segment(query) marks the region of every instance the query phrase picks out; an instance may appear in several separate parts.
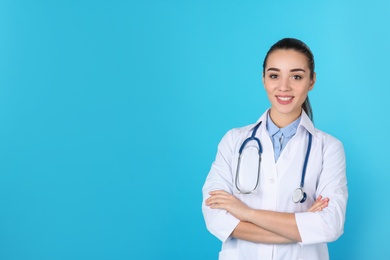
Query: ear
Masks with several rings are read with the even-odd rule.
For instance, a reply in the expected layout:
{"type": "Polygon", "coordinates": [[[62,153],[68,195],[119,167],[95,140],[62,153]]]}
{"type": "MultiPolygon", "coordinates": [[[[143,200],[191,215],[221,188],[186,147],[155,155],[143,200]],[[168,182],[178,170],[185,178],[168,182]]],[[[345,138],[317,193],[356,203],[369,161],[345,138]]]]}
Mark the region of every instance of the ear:
{"type": "Polygon", "coordinates": [[[311,79],[309,89],[310,92],[314,87],[316,80],[316,74],[314,71],[313,75],[313,79],[311,79]]]}
{"type": "Polygon", "coordinates": [[[265,76],[263,72],[262,74],[262,80],[263,86],[265,89],[265,76]]]}

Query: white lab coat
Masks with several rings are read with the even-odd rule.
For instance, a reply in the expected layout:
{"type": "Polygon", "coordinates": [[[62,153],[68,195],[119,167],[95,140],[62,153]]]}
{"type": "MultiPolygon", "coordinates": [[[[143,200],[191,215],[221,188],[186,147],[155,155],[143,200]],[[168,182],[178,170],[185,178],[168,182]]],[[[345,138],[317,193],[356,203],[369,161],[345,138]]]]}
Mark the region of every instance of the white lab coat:
{"type": "Polygon", "coordinates": [[[203,199],[202,210],[208,230],[223,242],[221,251],[219,255],[219,260],[248,260],[252,259],[271,260],[292,260],[296,259],[321,260],[329,259],[327,243],[336,240],[343,232],[348,193],[347,186],[345,156],[343,146],[339,140],[315,128],[313,124],[304,111],[295,135],[287,144],[275,164],[272,141],[266,129],[267,110],[256,123],[245,127],[230,130],[223,138],[219,144],[217,154],[203,188],[203,199]],[[254,243],[230,237],[230,235],[240,221],[224,210],[211,209],[205,205],[204,201],[209,197],[208,193],[213,190],[223,190],[232,193],[249,206],[256,209],[295,213],[298,228],[302,239],[301,243],[282,245],[274,245],[254,243]],[[263,149],[259,185],[255,193],[249,194],[238,194],[234,183],[238,159],[238,151],[244,140],[250,136],[255,125],[262,121],[256,135],[260,139],[263,149]],[[305,203],[293,203],[292,198],[292,193],[300,184],[304,159],[306,153],[308,140],[308,131],[313,136],[310,156],[308,162],[304,186],[304,190],[308,195],[305,203]],[[322,211],[315,213],[306,212],[319,195],[330,198],[329,206],[322,211]]]}

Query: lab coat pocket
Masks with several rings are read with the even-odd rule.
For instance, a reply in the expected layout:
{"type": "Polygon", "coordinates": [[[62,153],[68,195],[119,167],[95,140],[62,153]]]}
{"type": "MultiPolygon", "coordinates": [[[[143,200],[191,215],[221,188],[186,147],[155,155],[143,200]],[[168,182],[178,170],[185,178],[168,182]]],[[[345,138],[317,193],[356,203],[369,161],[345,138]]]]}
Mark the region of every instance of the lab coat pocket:
{"type": "Polygon", "coordinates": [[[227,249],[229,250],[224,250],[219,253],[219,260],[238,260],[238,253],[237,249],[227,249]]]}

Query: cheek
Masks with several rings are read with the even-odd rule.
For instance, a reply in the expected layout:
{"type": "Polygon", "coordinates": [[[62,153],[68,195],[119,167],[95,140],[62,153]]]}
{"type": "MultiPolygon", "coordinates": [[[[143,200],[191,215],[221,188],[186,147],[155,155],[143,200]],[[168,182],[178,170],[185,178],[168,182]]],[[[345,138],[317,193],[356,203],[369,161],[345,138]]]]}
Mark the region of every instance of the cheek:
{"type": "Polygon", "coordinates": [[[265,87],[265,90],[268,97],[274,96],[273,95],[273,91],[274,93],[273,89],[268,88],[270,87],[265,87]]]}
{"type": "Polygon", "coordinates": [[[306,88],[305,90],[304,90],[301,92],[299,94],[301,102],[303,103],[308,95],[308,92],[306,88]]]}
{"type": "Polygon", "coordinates": [[[308,93],[313,87],[313,85],[312,85],[308,82],[299,86],[297,86],[297,91],[299,91],[299,94],[303,96],[306,96],[308,93]]]}
{"type": "Polygon", "coordinates": [[[270,82],[265,80],[265,82],[263,79],[263,83],[264,89],[265,89],[267,93],[272,93],[275,89],[276,88],[275,84],[270,83],[270,82]]]}

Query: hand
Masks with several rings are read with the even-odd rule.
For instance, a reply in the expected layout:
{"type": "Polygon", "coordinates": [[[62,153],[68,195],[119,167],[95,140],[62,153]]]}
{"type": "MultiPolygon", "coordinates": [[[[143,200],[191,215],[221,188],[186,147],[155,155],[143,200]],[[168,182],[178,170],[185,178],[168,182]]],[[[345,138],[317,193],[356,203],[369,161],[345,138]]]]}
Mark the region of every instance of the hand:
{"type": "Polygon", "coordinates": [[[211,196],[205,201],[206,205],[213,209],[224,209],[237,218],[242,221],[247,221],[247,217],[251,210],[251,209],[236,197],[233,195],[225,191],[221,190],[217,190],[209,193],[211,196]]]}
{"type": "Polygon", "coordinates": [[[328,206],[329,202],[329,198],[325,198],[323,199],[321,195],[320,195],[310,208],[308,211],[309,212],[317,212],[321,211],[328,206]]]}

